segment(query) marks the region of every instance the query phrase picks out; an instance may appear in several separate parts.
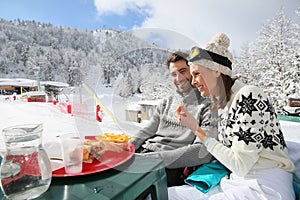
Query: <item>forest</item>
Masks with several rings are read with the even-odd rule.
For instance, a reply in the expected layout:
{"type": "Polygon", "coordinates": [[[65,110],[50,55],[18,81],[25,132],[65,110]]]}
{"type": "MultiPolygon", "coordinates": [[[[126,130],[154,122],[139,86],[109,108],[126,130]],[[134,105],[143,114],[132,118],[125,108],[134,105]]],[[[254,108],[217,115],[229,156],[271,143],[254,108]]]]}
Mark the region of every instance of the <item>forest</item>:
{"type": "MultiPolygon", "coordinates": [[[[81,30],[64,27],[57,27],[50,24],[45,24],[34,21],[29,21],[18,19],[11,21],[0,19],[0,78],[21,78],[38,79],[42,81],[56,81],[65,82],[72,86],[77,86],[83,83],[91,85],[100,84],[114,87],[117,94],[123,97],[128,97],[139,93],[145,100],[160,99],[174,91],[168,72],[165,66],[165,62],[169,54],[173,50],[165,49],[136,37],[130,33],[114,29],[81,30]]],[[[235,57],[235,61],[233,69],[235,75],[247,83],[256,85],[264,89],[278,110],[285,106],[289,97],[300,97],[300,21],[300,8],[294,10],[297,14],[297,21],[293,21],[287,17],[283,9],[262,26],[255,41],[243,45],[240,50],[241,54],[235,57]]]]}

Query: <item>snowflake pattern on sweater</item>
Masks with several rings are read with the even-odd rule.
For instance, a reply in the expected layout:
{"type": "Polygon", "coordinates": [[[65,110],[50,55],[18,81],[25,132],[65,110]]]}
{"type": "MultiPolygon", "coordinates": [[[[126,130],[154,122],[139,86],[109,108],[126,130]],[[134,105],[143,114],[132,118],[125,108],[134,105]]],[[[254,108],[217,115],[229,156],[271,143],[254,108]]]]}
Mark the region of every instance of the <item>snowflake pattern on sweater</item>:
{"type": "Polygon", "coordinates": [[[220,140],[225,146],[231,147],[232,143],[232,139],[234,136],[238,137],[238,141],[244,141],[247,146],[251,143],[255,143],[257,148],[262,148],[273,150],[276,145],[281,149],[284,149],[286,146],[277,116],[274,108],[265,94],[260,90],[256,88],[254,91],[254,87],[246,86],[238,92],[233,101],[234,101],[228,110],[222,110],[225,112],[219,112],[220,121],[219,122],[219,132],[220,140]]]}
{"type": "Polygon", "coordinates": [[[267,97],[261,89],[255,86],[246,85],[237,80],[236,80],[232,88],[233,93],[230,100],[224,108],[218,110],[219,119],[218,128],[218,141],[214,139],[211,139],[207,146],[208,151],[235,175],[241,177],[246,176],[257,170],[265,169],[280,168],[291,173],[295,168],[289,157],[280,124],[274,109],[269,101],[267,97]]]}

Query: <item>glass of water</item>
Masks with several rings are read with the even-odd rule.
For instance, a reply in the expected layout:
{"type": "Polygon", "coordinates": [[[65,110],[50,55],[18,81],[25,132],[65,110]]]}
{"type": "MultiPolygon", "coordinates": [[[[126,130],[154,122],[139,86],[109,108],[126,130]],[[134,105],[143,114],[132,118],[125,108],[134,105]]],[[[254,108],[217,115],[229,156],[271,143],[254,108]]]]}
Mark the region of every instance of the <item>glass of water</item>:
{"type": "Polygon", "coordinates": [[[60,135],[61,149],[65,172],[69,174],[79,173],[82,172],[82,168],[83,150],[83,142],[79,134],[77,133],[67,133],[60,135]]]}

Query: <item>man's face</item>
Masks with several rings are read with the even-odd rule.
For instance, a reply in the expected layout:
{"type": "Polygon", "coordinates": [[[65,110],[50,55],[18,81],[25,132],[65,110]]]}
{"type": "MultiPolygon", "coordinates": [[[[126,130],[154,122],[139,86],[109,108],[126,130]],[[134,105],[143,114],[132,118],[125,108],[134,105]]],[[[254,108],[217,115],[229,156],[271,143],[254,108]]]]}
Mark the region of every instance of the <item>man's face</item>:
{"type": "Polygon", "coordinates": [[[185,60],[180,60],[176,62],[171,62],[169,66],[169,69],[172,79],[173,82],[180,92],[186,95],[188,94],[191,88],[191,82],[192,78],[190,73],[189,66],[187,65],[185,60]]]}

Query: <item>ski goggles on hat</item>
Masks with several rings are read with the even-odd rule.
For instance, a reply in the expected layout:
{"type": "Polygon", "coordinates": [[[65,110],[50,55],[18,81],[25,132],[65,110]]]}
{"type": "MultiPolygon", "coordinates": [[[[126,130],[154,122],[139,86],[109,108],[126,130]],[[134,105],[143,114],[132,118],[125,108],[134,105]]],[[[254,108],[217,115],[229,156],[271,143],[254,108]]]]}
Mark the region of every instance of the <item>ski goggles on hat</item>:
{"type": "Polygon", "coordinates": [[[191,49],[191,53],[189,54],[188,61],[190,63],[194,62],[194,61],[203,59],[210,60],[217,63],[227,67],[230,69],[232,69],[232,63],[228,58],[215,53],[204,49],[202,49],[198,47],[194,47],[191,49]]]}

